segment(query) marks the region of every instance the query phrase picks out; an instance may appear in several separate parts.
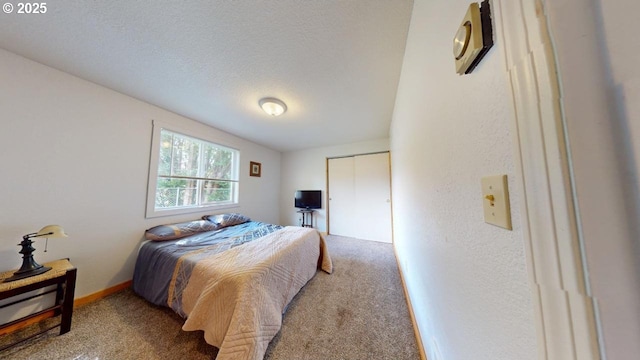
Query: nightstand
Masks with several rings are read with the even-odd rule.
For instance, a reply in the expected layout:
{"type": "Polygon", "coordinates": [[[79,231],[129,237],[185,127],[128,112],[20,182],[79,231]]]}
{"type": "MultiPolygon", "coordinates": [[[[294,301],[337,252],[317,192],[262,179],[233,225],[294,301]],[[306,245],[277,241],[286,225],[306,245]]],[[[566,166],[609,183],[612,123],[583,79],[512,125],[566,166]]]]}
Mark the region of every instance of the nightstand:
{"type": "Polygon", "coordinates": [[[14,271],[5,272],[0,274],[0,300],[7,299],[39,289],[55,286],[55,288],[24,298],[1,305],[0,309],[51,293],[56,292],[55,302],[52,306],[40,311],[25,316],[5,324],[0,325],[0,336],[9,333],[43,319],[55,316],[61,315],[60,323],[21,340],[0,348],[0,351],[4,350],[24,341],[60,326],[60,335],[70,332],[77,270],[67,258],[43,264],[52,268],[46,273],[10,282],[1,282],[5,279],[11,277],[14,271]]]}
{"type": "Polygon", "coordinates": [[[310,209],[301,209],[296,212],[301,214],[301,226],[304,227],[313,227],[313,215],[315,211],[316,210],[310,209]],[[307,221],[307,215],[309,219],[307,221]]]}

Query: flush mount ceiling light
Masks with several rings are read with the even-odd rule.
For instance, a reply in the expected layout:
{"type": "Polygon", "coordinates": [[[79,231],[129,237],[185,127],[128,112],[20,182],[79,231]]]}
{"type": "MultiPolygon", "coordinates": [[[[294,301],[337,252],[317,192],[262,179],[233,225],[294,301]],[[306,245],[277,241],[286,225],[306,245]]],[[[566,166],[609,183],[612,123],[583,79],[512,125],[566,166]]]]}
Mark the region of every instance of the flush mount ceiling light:
{"type": "Polygon", "coordinates": [[[274,116],[278,116],[284,113],[287,109],[286,104],[280,100],[275,98],[264,98],[259,101],[260,107],[268,114],[274,116]]]}

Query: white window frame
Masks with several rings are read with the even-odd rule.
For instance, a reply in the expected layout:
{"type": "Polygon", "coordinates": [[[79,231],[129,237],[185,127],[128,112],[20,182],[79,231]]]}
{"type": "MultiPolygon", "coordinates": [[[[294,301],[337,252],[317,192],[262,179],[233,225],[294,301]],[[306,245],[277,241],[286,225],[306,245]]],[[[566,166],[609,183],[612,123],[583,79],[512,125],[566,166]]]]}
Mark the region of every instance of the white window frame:
{"type": "Polygon", "coordinates": [[[146,217],[150,218],[200,212],[210,210],[214,211],[217,210],[238,207],[239,191],[240,191],[239,176],[240,150],[222,143],[217,139],[211,139],[204,137],[200,134],[171,125],[154,120],[153,124],[149,170],[147,193],[146,217]],[[232,196],[232,201],[223,203],[176,207],[167,209],[156,209],[155,205],[160,154],[161,138],[161,133],[162,129],[175,133],[189,137],[227,149],[232,150],[234,154],[233,157],[232,181],[236,183],[234,194],[232,196]]]}

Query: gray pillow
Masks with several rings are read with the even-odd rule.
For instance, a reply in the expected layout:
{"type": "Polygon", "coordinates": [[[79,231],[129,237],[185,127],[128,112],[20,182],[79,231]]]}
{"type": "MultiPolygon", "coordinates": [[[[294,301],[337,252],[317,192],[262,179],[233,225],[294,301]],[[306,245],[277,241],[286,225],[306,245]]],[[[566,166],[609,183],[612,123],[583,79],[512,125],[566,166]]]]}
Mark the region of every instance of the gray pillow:
{"type": "Polygon", "coordinates": [[[209,221],[201,220],[195,220],[195,221],[173,224],[159,225],[145,231],[145,238],[149,240],[159,241],[179,239],[184,237],[203,232],[216,230],[219,228],[216,224],[209,221]]]}
{"type": "Polygon", "coordinates": [[[209,215],[203,216],[203,219],[215,224],[218,228],[222,228],[235,225],[241,224],[252,220],[250,218],[238,213],[230,213],[226,214],[209,215]]]}

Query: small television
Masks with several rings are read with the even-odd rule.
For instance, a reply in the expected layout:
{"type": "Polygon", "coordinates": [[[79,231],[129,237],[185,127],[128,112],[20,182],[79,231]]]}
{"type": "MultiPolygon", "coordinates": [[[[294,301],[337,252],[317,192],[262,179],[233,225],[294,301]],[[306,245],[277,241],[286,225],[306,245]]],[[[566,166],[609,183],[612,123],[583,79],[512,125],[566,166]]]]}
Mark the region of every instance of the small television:
{"type": "Polygon", "coordinates": [[[308,209],[320,209],[322,204],[321,197],[321,190],[298,190],[295,194],[294,206],[297,208],[308,209]]]}

